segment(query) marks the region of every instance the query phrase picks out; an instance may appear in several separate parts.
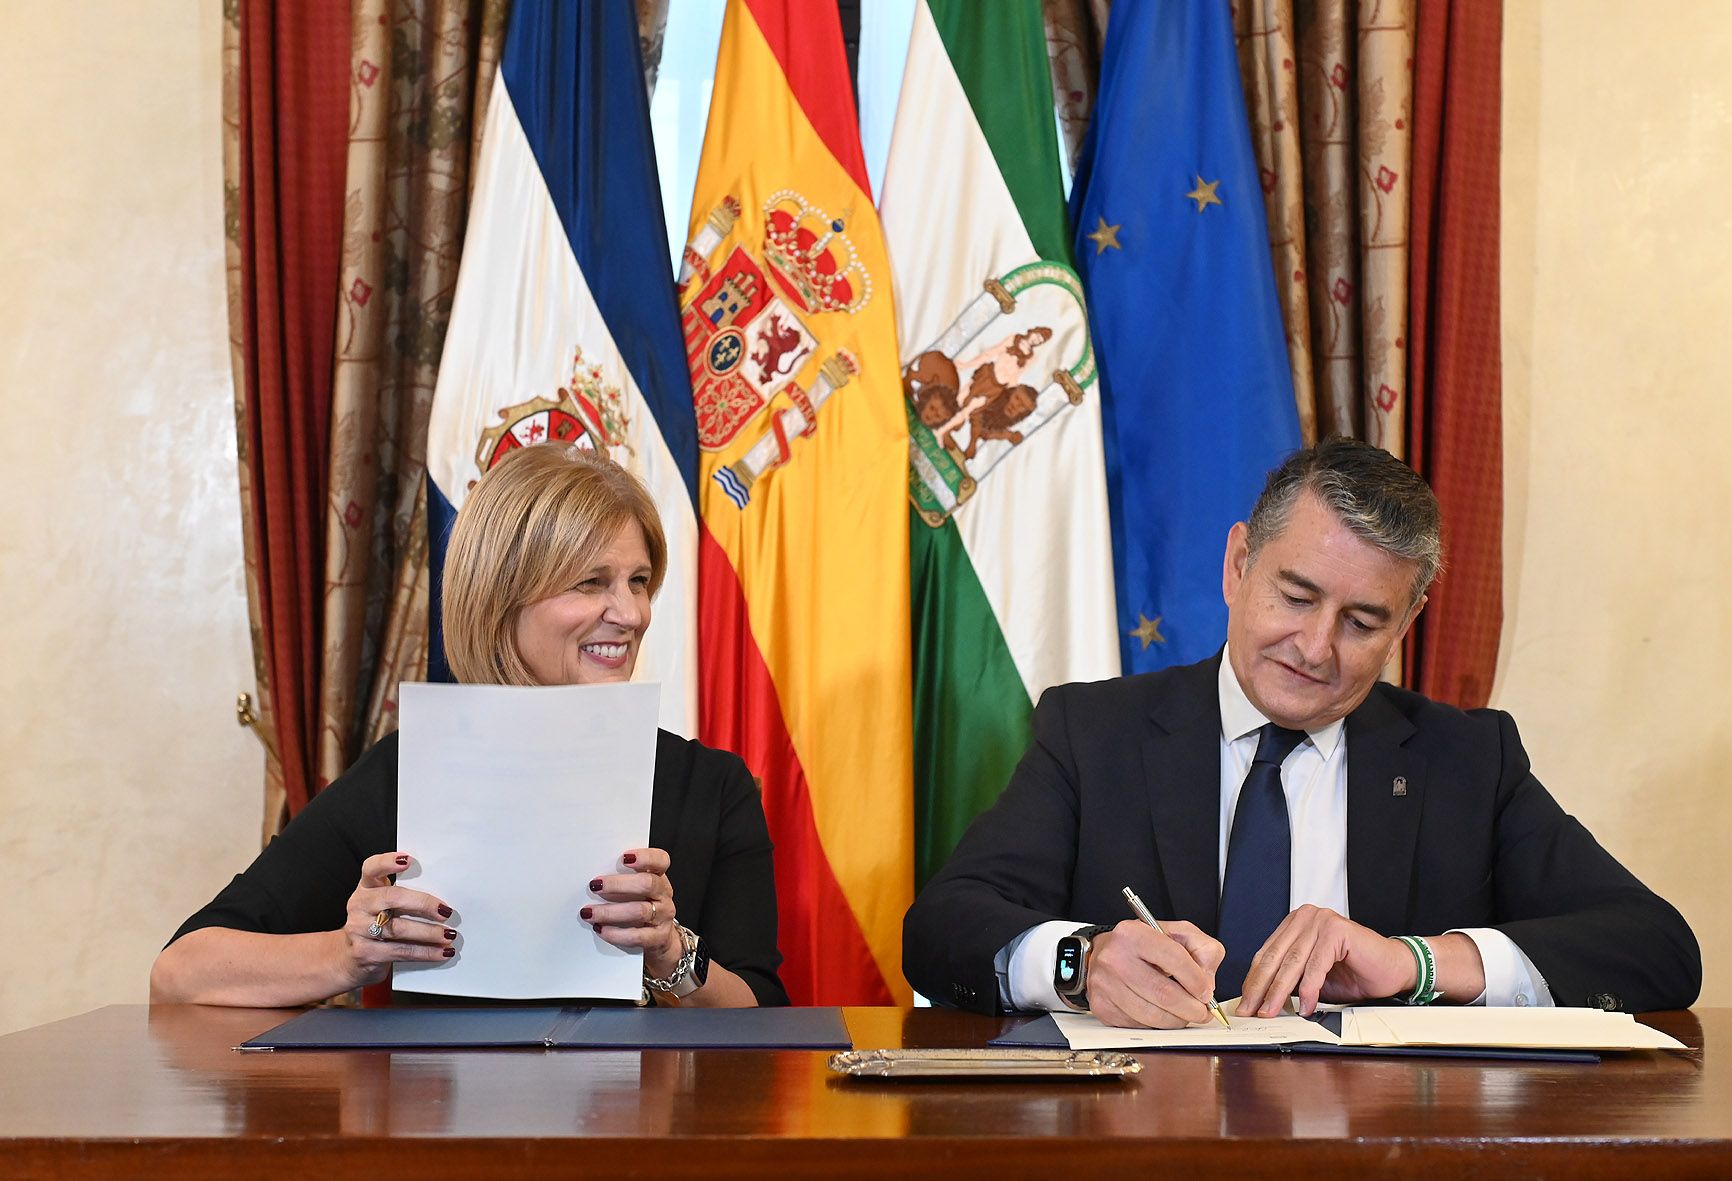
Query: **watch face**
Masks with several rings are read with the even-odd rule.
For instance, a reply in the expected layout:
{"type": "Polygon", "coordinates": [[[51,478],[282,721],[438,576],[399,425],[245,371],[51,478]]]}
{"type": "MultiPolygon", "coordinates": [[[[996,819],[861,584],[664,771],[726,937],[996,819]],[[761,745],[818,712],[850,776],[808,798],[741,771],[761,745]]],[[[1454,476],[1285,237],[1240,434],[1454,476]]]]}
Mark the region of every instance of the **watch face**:
{"type": "Polygon", "coordinates": [[[1072,935],[1059,940],[1054,979],[1055,989],[1061,993],[1068,993],[1074,991],[1080,983],[1083,967],[1083,946],[1081,941],[1072,935]]]}
{"type": "Polygon", "coordinates": [[[694,962],[691,975],[700,987],[707,981],[707,974],[710,963],[710,958],[706,942],[699,936],[696,942],[694,962]]]}

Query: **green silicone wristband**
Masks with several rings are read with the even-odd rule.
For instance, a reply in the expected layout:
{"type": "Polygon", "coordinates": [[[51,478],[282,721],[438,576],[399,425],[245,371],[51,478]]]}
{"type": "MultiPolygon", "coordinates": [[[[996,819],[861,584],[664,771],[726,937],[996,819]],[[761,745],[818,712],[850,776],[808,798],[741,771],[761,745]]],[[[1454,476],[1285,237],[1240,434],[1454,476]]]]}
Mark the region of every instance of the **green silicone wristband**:
{"type": "Polygon", "coordinates": [[[1399,999],[1406,1005],[1423,1005],[1433,1003],[1441,994],[1435,990],[1436,976],[1435,958],[1427,940],[1421,937],[1404,935],[1398,937],[1408,948],[1415,958],[1417,970],[1417,978],[1414,990],[1407,996],[1399,999]]]}

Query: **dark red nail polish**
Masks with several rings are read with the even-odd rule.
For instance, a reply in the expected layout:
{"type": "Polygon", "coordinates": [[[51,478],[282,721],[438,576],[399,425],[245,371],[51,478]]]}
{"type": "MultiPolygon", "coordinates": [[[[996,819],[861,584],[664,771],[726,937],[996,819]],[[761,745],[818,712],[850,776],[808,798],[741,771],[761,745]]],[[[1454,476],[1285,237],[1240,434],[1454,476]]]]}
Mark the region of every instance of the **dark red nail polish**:
{"type": "Polygon", "coordinates": [[[599,892],[603,885],[602,879],[598,878],[590,881],[588,885],[589,890],[593,892],[599,892]]]}
{"type": "Polygon", "coordinates": [[[442,950],[441,954],[443,958],[450,958],[454,957],[456,953],[454,948],[448,947],[442,950]]]}
{"type": "Polygon", "coordinates": [[[600,935],[601,929],[601,924],[592,924],[592,928],[596,934],[600,935]]]}
{"type": "Polygon", "coordinates": [[[593,914],[593,907],[586,906],[580,909],[580,916],[583,920],[587,921],[591,919],[593,914]]]}
{"type": "Polygon", "coordinates": [[[443,933],[445,938],[448,940],[454,940],[457,935],[457,930],[450,928],[445,928],[443,933]]]}
{"type": "Polygon", "coordinates": [[[410,858],[407,856],[399,856],[395,858],[396,864],[403,867],[409,866],[410,858]]]}
{"type": "Polygon", "coordinates": [[[623,863],[627,865],[634,865],[637,859],[635,854],[627,853],[622,858],[623,863]]]}
{"type": "Polygon", "coordinates": [[[437,913],[442,918],[449,918],[453,912],[451,908],[441,904],[437,909],[437,913]]]}

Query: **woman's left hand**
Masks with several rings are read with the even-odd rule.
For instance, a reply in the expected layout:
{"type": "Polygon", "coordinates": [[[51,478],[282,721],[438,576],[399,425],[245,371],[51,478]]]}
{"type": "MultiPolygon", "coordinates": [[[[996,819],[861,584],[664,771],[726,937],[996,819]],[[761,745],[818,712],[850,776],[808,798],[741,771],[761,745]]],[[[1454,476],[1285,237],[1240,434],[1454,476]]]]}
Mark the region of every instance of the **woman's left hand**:
{"type": "Polygon", "coordinates": [[[645,848],[626,851],[621,858],[622,872],[591,880],[589,890],[603,901],[582,907],[580,917],[591,924],[599,937],[618,947],[644,951],[646,973],[663,978],[676,968],[684,949],[675,921],[676,911],[671,884],[666,877],[670,862],[669,855],[662,849],[645,848]]]}

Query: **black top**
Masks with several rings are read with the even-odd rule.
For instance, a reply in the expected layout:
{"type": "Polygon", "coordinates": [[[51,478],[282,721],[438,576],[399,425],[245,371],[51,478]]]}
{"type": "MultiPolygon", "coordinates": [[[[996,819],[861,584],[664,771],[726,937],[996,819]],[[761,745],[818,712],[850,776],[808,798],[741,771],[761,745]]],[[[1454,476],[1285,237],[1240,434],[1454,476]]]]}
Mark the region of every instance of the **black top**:
{"type": "MultiPolygon", "coordinates": [[[[683,924],[704,936],[712,959],[744,979],[761,1005],[787,1005],[789,999],[778,978],[777,919],[770,841],[758,789],[741,759],[663,731],[658,734],[648,845],[670,853],[669,877],[683,924]]],[[[366,857],[396,849],[398,737],[394,732],[381,739],[344,774],[316,796],[241,874],[179,928],[174,938],[205,926],[271,934],[296,934],[340,929],[366,857]]]]}
{"type": "MultiPolygon", "coordinates": [[[[1461,711],[1380,682],[1345,722],[1347,761],[1346,863],[1350,918],[1382,934],[1427,934],[1459,928],[1496,927],[1535,964],[1558,1004],[1641,1011],[1687,1007],[1698,996],[1702,970],[1698,942],[1677,910],[1649,890],[1561,808],[1534,776],[1511,717],[1496,710],[1461,711]]],[[[1212,934],[1219,920],[1220,740],[1219,657],[1193,666],[1047,690],[1032,716],[1033,741],[997,803],[974,821],[944,868],[925,886],[904,921],[904,966],[910,984],[935,1001],[988,1012],[998,1009],[994,955],[1019,933],[1049,919],[1112,924],[1128,916],[1120,890],[1131,885],[1158,916],[1189,920],[1212,934]]]]}

